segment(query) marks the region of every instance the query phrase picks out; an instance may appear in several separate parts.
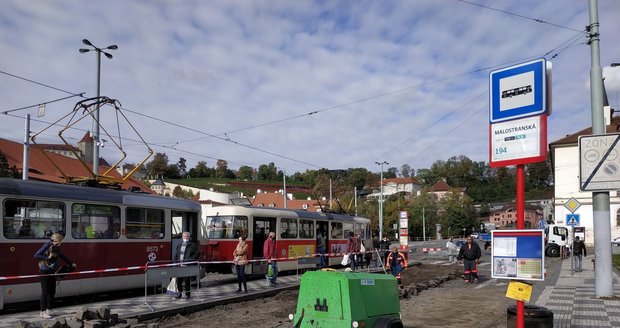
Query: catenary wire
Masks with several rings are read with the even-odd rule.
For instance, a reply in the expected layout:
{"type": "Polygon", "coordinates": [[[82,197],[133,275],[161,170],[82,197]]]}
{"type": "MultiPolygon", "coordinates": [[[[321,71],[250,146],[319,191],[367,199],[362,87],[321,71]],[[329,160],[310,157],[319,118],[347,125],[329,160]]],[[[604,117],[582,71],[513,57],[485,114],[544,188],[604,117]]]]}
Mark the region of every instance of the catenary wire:
{"type": "Polygon", "coordinates": [[[3,111],[2,114],[7,114],[13,112],[27,109],[36,107],[41,105],[45,105],[68,99],[75,97],[83,97],[84,93],[83,91],[83,93],[72,95],[65,97],[56,99],[49,101],[43,102],[33,105],[21,107],[9,110],[3,111]]]}
{"type": "MultiPolygon", "coordinates": [[[[203,154],[201,154],[171,146],[164,145],[155,143],[146,143],[152,147],[156,147],[164,149],[171,149],[179,152],[188,154],[204,158],[212,159],[217,161],[222,158],[218,158],[203,154]]],[[[128,141],[134,142],[137,144],[143,144],[141,140],[124,137],[123,136],[123,140],[128,141]]],[[[253,165],[255,164],[249,163],[232,161],[226,160],[228,163],[240,165],[253,165]]],[[[51,122],[33,118],[31,118],[31,121],[39,123],[48,124],[54,124],[51,122]]],[[[80,128],[73,126],[68,129],[84,132],[88,132],[87,129],[80,128]]],[[[14,117],[20,119],[24,117],[13,114],[5,114],[8,116],[14,117]]],[[[61,124],[55,123],[54,126],[65,127],[61,124]]],[[[77,140],[77,138],[69,137],[70,138],[77,140]]],[[[119,136],[111,136],[114,137],[119,138],[119,136]]]]}
{"type": "Polygon", "coordinates": [[[509,15],[534,21],[542,24],[546,24],[564,29],[585,33],[586,32],[581,30],[561,25],[545,21],[544,20],[519,14],[491,7],[476,3],[464,0],[454,0],[456,1],[467,4],[480,7],[491,10],[503,13],[509,15]]]}

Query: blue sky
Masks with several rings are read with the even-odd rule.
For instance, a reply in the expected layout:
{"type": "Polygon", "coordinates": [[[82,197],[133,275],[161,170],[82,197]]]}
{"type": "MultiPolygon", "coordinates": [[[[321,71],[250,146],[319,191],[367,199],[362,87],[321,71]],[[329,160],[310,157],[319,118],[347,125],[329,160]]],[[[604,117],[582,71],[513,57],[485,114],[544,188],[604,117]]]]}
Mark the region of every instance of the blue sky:
{"type": "MultiPolygon", "coordinates": [[[[186,157],[190,168],[202,159],[212,166],[218,158],[226,159],[233,170],[244,164],[255,167],[272,162],[289,173],[322,167],[333,169],[363,167],[378,172],[376,161],[388,161],[392,167],[407,164],[416,169],[429,167],[433,162],[460,155],[488,163],[488,73],[493,69],[545,56],[553,62],[553,113],[549,119],[549,141],[553,141],[590,125],[589,85],[590,51],[582,31],[589,23],[587,1],[490,1],[474,0],[470,2],[551,23],[543,23],[455,0],[387,1],[84,1],[3,1],[0,17],[0,71],[72,92],[95,96],[96,58],[94,53],[79,54],[83,37],[100,47],[117,44],[113,59],[102,58],[101,94],[120,101],[130,121],[156,152],[165,152],[172,163],[186,157]]],[[[611,62],[620,62],[620,1],[602,0],[598,2],[601,28],[601,60],[611,103],[617,106],[620,95],[620,68],[607,67],[611,62]]],[[[7,74],[0,74],[1,112],[66,97],[67,93],[15,78],[7,74]]],[[[23,138],[23,114],[33,115],[32,129],[35,133],[47,127],[40,121],[53,122],[70,112],[78,98],[47,104],[45,117],[37,118],[37,108],[0,115],[0,137],[20,142],[23,138]]],[[[137,162],[146,154],[126,124],[120,124],[128,162],[137,162]]],[[[116,137],[116,120],[110,107],[102,109],[102,124],[116,137]]],[[[91,126],[85,121],[66,133],[76,143],[91,126]]],[[[50,129],[36,137],[39,143],[59,142],[56,129],[50,129]]],[[[109,140],[100,153],[114,163],[120,156],[109,140]]]]}

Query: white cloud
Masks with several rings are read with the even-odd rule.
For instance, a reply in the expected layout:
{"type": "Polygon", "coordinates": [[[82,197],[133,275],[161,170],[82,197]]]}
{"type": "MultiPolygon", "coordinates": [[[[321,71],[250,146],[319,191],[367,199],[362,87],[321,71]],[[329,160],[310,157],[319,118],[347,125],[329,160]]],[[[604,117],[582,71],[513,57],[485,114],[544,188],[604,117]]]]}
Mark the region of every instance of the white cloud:
{"type": "MultiPolygon", "coordinates": [[[[100,46],[119,44],[112,60],[102,58],[101,94],[118,99],[129,109],[196,130],[191,131],[129,113],[129,117],[148,142],[177,147],[191,153],[156,147],[156,151],[165,151],[172,161],[184,156],[192,167],[200,159],[212,165],[216,162],[208,157],[228,159],[232,167],[272,162],[292,173],[316,166],[331,168],[366,167],[376,172],[375,160],[387,160],[397,168],[406,162],[416,168],[430,167],[433,162],[462,154],[479,161],[488,161],[488,120],[486,95],[456,110],[488,89],[488,70],[473,72],[484,67],[506,65],[541,56],[575,36],[574,31],[454,1],[327,2],[293,1],[185,1],[181,3],[161,1],[52,2],[5,0],[0,16],[1,70],[65,90],[95,95],[95,53],[78,54],[82,37],[100,46]],[[267,125],[262,124],[299,115],[303,117],[267,125]],[[222,139],[210,138],[198,132],[219,135],[222,139]],[[224,141],[227,137],[247,147],[224,141]],[[298,160],[289,161],[273,154],[298,160]],[[318,114],[302,116],[316,110],[318,114]]],[[[553,61],[554,114],[549,119],[549,141],[581,129],[590,122],[588,88],[590,52],[582,36],[571,47],[555,49],[547,58],[561,51],[553,61]]],[[[563,7],[552,1],[525,4],[520,1],[480,2],[486,5],[579,30],[588,25],[588,3],[578,2],[563,7]]],[[[0,88],[4,91],[1,111],[64,97],[64,93],[0,74],[0,88]]],[[[601,27],[601,64],[620,62],[617,19],[620,14],[620,2],[608,0],[598,2],[601,27]]],[[[18,141],[22,139],[24,119],[1,115],[0,137],[18,141]]],[[[620,81],[617,69],[604,69],[610,102],[617,98],[620,81]]],[[[46,120],[54,120],[70,111],[76,99],[48,105],[46,120]]],[[[132,145],[129,150],[131,162],[140,159],[132,145]]],[[[102,115],[115,130],[110,110],[102,115]]],[[[102,153],[113,158],[109,143],[102,153]]],[[[75,131],[73,138],[79,140],[85,131],[75,131]]],[[[33,122],[33,130],[44,128],[44,124],[33,122]]]]}

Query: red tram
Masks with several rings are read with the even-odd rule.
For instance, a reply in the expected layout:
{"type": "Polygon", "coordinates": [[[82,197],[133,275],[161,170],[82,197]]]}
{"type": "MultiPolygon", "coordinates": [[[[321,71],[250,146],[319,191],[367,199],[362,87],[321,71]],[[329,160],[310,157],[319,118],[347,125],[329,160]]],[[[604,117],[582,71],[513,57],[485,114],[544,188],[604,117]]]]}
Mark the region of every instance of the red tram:
{"type": "MultiPolygon", "coordinates": [[[[204,239],[208,239],[208,245],[203,243],[202,255],[210,261],[220,262],[220,265],[207,264],[207,271],[230,271],[230,264],[225,262],[232,261],[232,254],[238,242],[238,237],[243,234],[247,234],[247,241],[249,245],[249,258],[255,260],[246,266],[247,273],[261,274],[266,271],[266,264],[259,261],[262,257],[263,244],[269,232],[273,230],[276,234],[276,253],[278,258],[278,267],[280,271],[298,269],[297,258],[316,254],[317,238],[316,232],[320,231],[325,237],[329,259],[329,265],[335,265],[341,262],[342,254],[347,252],[347,237],[350,232],[361,235],[363,239],[369,238],[370,226],[370,220],[366,218],[340,214],[262,207],[249,207],[230,205],[209,208],[203,212],[203,217],[200,221],[200,229],[204,239]]],[[[299,265],[299,269],[314,265],[299,265]]]]}
{"type": "Polygon", "coordinates": [[[198,234],[198,224],[201,209],[199,203],[187,200],[157,196],[148,194],[97,188],[0,178],[0,203],[2,207],[3,232],[0,238],[0,310],[6,304],[39,299],[40,293],[39,278],[6,278],[38,274],[37,262],[33,257],[38,248],[55,232],[65,235],[62,249],[65,255],[78,265],[79,274],[66,276],[56,292],[58,297],[80,295],[108,291],[144,287],[144,271],[130,268],[144,265],[148,262],[164,263],[173,259],[176,243],[180,242],[182,231],[189,231],[198,243],[205,243],[198,234]]]}

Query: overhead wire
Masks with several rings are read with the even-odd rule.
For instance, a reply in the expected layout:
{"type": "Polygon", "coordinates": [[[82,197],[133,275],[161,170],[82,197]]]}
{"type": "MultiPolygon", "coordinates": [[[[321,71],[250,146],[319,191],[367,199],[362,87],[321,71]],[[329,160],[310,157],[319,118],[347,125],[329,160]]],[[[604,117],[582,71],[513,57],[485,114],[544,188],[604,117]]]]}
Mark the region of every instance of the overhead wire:
{"type": "Polygon", "coordinates": [[[26,106],[8,110],[2,112],[2,114],[7,114],[13,112],[27,109],[37,107],[39,106],[57,102],[75,97],[79,97],[77,96],[83,97],[84,93],[83,91],[83,93],[72,95],[65,97],[43,102],[33,105],[26,106]]]}
{"type": "MultiPolygon", "coordinates": [[[[155,143],[146,143],[152,147],[156,147],[164,149],[171,149],[179,152],[188,154],[196,156],[203,158],[207,158],[215,160],[219,160],[222,158],[217,158],[209,155],[201,154],[171,146],[164,145],[155,143]]],[[[65,127],[60,124],[33,118],[31,118],[31,121],[39,123],[48,124],[52,124],[56,126],[65,127]]],[[[129,141],[134,142],[138,144],[142,144],[144,143],[140,140],[126,137],[122,137],[124,141],[129,141]]],[[[227,160],[228,163],[240,165],[254,165],[256,164],[242,162],[230,161],[227,160]]],[[[88,132],[89,130],[73,126],[68,129],[84,132],[88,132]]],[[[22,119],[24,117],[13,114],[5,114],[9,116],[22,119]]],[[[73,139],[77,140],[77,138],[70,137],[67,139],[73,139]]],[[[118,136],[110,136],[113,137],[120,137],[118,136]]],[[[132,149],[137,149],[136,147],[132,149]]]]}
{"type": "MultiPolygon", "coordinates": [[[[555,58],[562,52],[571,47],[571,45],[575,43],[583,33],[580,32],[548,51],[542,56],[546,58],[549,54],[553,53],[555,50],[559,49],[565,45],[566,46],[554,54],[551,58],[555,58]]],[[[416,133],[416,134],[408,138],[404,141],[393,147],[388,151],[379,156],[383,157],[396,149],[400,146],[404,144],[412,139],[421,133],[416,133]]],[[[467,104],[472,102],[474,100],[470,100],[464,105],[460,107],[456,110],[452,112],[447,115],[448,116],[464,107],[467,104]]],[[[438,123],[446,117],[446,115],[440,119],[431,125],[434,125],[438,123]]],[[[518,61],[518,62],[527,61],[529,58],[518,61]]],[[[500,67],[505,65],[495,65],[495,67],[500,67]]],[[[430,148],[424,148],[423,152],[425,151],[430,148]]],[[[533,56],[532,58],[538,58],[538,56],[533,56]]],[[[488,91],[487,91],[483,94],[488,94],[488,91]]],[[[480,95],[473,99],[480,97],[481,95],[480,95]]],[[[428,129],[427,127],[424,131],[428,129]]]]}
{"type": "MultiPolygon", "coordinates": [[[[169,121],[161,119],[122,107],[123,110],[164,123],[188,130],[224,141],[238,145],[242,147],[250,149],[284,159],[317,168],[321,168],[321,166],[304,161],[295,159],[294,158],[279,154],[253,146],[244,144],[233,140],[229,138],[224,138],[202,131],[169,121]]],[[[39,82],[19,76],[0,70],[0,73],[20,79],[56,90],[62,92],[67,93],[73,96],[80,96],[84,97],[83,94],[77,94],[39,82]]]]}
{"type": "Polygon", "coordinates": [[[581,31],[581,30],[561,25],[554,23],[548,22],[541,19],[528,16],[495,8],[488,6],[464,0],[454,0],[456,1],[467,4],[480,7],[494,11],[500,12],[509,15],[534,21],[538,23],[545,24],[564,29],[575,31],[581,31]]]}
{"type": "Polygon", "coordinates": [[[436,121],[431,124],[426,126],[426,127],[393,147],[378,157],[381,158],[398,148],[429,129],[443,120],[465,108],[469,104],[473,102],[482,96],[488,94],[488,91],[486,91],[468,101],[453,111],[441,117],[436,121]]]}
{"type": "Polygon", "coordinates": [[[479,109],[472,115],[467,119],[463,121],[459,124],[457,125],[446,134],[443,135],[434,142],[425,148],[423,150],[407,161],[404,163],[408,163],[411,162],[418,157],[427,150],[434,146],[435,145],[445,137],[448,136],[469,121],[483,110],[488,108],[488,104],[485,104],[484,106],[479,109]]]}
{"type": "MultiPolygon", "coordinates": [[[[173,122],[157,118],[153,116],[141,113],[125,108],[122,109],[134,114],[149,118],[164,123],[168,124],[204,135],[205,137],[196,138],[183,141],[177,141],[175,145],[185,142],[201,140],[207,138],[214,138],[250,149],[288,160],[318,168],[320,168],[320,166],[252,146],[237,142],[231,139],[228,135],[233,133],[275,124],[331,110],[337,109],[383,97],[437,83],[467,75],[489,70],[498,67],[502,67],[513,63],[520,62],[527,59],[518,60],[496,65],[491,65],[466,72],[429,81],[419,84],[402,88],[336,105],[331,106],[306,113],[249,126],[216,134],[208,133],[173,122]]],[[[0,73],[43,86],[75,96],[79,96],[84,97],[82,93],[78,94],[45,84],[0,70],[0,73]]],[[[579,31],[580,33],[548,52],[544,55],[547,55],[567,42],[573,40],[572,44],[583,31],[579,31]]],[[[385,153],[382,156],[394,150],[414,137],[414,136],[402,142],[385,153]]],[[[553,59],[562,51],[566,49],[565,48],[554,55],[553,59]]],[[[488,7],[491,9],[503,12],[503,11],[488,7]]],[[[529,58],[537,58],[537,56],[526,57],[529,58]]],[[[526,18],[534,19],[530,17],[522,16],[526,18]]],[[[37,104],[29,107],[39,106],[37,104]]],[[[479,4],[469,3],[475,5],[479,4]]],[[[470,3],[465,1],[462,2],[470,3]]]]}

